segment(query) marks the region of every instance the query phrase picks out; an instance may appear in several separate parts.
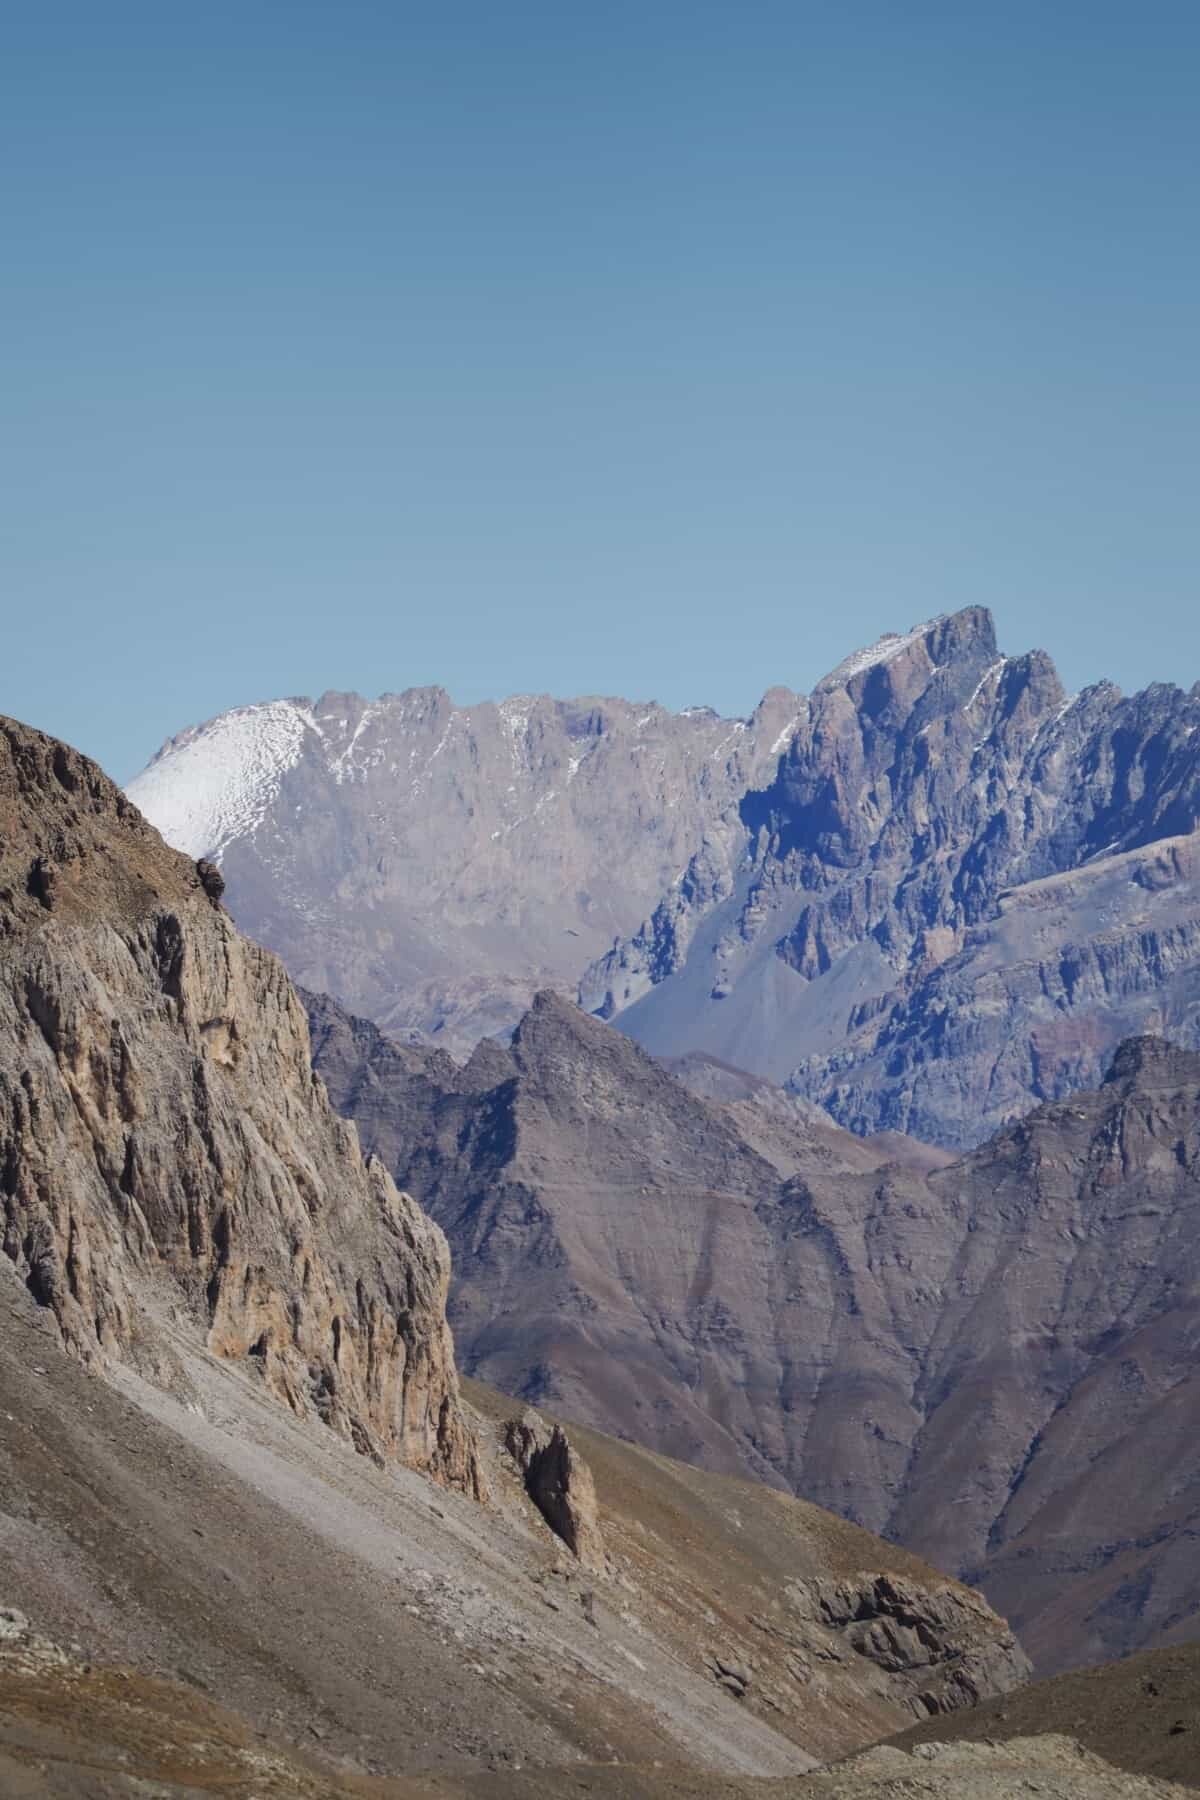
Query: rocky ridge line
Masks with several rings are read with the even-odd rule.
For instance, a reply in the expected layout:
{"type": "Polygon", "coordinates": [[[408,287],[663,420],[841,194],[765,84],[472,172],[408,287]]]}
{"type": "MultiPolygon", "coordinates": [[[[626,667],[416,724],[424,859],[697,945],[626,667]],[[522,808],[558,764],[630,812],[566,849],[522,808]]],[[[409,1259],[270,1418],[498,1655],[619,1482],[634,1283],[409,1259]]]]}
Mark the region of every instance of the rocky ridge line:
{"type": "Polygon", "coordinates": [[[335,1115],[311,1067],[305,1014],[278,959],[241,936],[222,907],[213,871],[168,849],[121,791],[77,752],[11,720],[0,720],[0,1192],[4,1250],[80,1360],[129,1362],[169,1385],[180,1380],[174,1333],[199,1333],[211,1354],[240,1361],[295,1412],[318,1416],[366,1453],[398,1459],[473,1492],[481,1483],[475,1444],[461,1407],[445,1306],[450,1270],[445,1237],[375,1158],[362,1159],[356,1130],[335,1115]]]}

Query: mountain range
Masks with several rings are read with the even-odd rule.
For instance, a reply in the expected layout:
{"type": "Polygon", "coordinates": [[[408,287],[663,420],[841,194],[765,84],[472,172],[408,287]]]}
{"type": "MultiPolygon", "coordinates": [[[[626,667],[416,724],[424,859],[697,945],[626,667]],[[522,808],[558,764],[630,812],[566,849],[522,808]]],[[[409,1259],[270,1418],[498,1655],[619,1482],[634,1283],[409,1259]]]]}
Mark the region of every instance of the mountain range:
{"type": "Polygon", "coordinates": [[[334,1112],[310,1062],[305,1012],[280,963],[233,927],[214,866],[172,852],[96,765],[42,734],[0,718],[0,1469],[4,1566],[0,1611],[0,1777],[6,1793],[145,1794],[130,1766],[157,1756],[154,1792],[361,1793],[360,1780],[387,1773],[511,1770],[531,1759],[565,1772],[584,1760],[686,1761],[731,1777],[798,1773],[913,1721],[1009,1689],[1029,1668],[1008,1627],[968,1588],[850,1524],[769,1489],[704,1473],[541,1416],[488,1389],[461,1387],[444,1309],[449,1266],[445,1236],[334,1112]]]}
{"type": "Polygon", "coordinates": [[[1042,1667],[1187,1635],[1196,1612],[1192,1388],[1200,1058],[1157,1037],[1127,1040],[1098,1089],[1044,1104],[964,1157],[886,1129],[852,1136],[810,1099],[698,1048],[663,1061],[559,992],[541,990],[504,1041],[484,1035],[464,1062],[427,1043],[396,1042],[328,997],[297,994],[279,960],[237,931],[213,860],[174,852],[94,764],[40,732],[0,719],[0,1542],[0,1782],[14,1795],[494,1793],[759,1796],[771,1776],[833,1800],[900,1795],[1182,1796],[1196,1670],[1169,1649],[1089,1690],[1027,1687],[974,1731],[958,1715],[1014,1692],[1030,1667],[1011,1630],[977,1592],[915,1553],[920,1541],[1012,1596],[1042,1667]],[[459,1376],[451,1320],[471,1369],[502,1375],[515,1398],[459,1376]],[[823,1486],[834,1511],[779,1490],[823,1486]],[[916,1719],[939,1730],[878,1744],[916,1719]]]}
{"type": "Polygon", "coordinates": [[[269,702],[223,715],[167,743],[128,791],[172,844],[221,864],[234,917],[283,956],[294,976],[398,1036],[438,1043],[462,1059],[480,1038],[509,1032],[542,987],[564,992],[661,1056],[702,1052],[788,1087],[860,1135],[888,1129],[960,1151],[1034,1107],[1099,1082],[1122,1039],[1152,1031],[1188,1047],[1200,1045],[1200,738],[1200,689],[1159,684],[1127,699],[1108,682],[1068,696],[1045,653],[1001,654],[990,614],[973,606],[857,651],[806,695],[774,687],[745,721],[616,700],[531,697],[457,709],[442,690],[269,702]]]}
{"type": "Polygon", "coordinates": [[[458,710],[442,691],[271,703],[224,716],[169,743],[129,791],[189,854],[220,859],[232,911],[278,949],[305,987],[316,1064],[337,1107],[449,1235],[455,1267],[448,1306],[466,1367],[509,1391],[705,1466],[782,1485],[983,1584],[1048,1669],[1186,1635],[1197,1607],[1189,1452],[1194,1118],[1200,1091],[1200,689],[1158,684],[1128,699],[1108,682],[1068,696],[1045,653],[1002,654],[990,614],[972,606],[856,651],[805,696],[775,687],[747,721],[618,701],[530,698],[458,710]],[[1176,1471],[1167,1498],[1138,1486],[1142,1443],[1160,1436],[1176,1471]]]}

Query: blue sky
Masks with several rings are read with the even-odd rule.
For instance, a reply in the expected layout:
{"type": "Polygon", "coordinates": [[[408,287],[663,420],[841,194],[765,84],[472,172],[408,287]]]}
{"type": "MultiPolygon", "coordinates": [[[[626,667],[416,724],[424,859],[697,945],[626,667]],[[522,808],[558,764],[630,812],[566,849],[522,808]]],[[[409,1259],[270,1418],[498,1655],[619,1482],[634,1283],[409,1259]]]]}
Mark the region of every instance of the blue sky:
{"type": "Polygon", "coordinates": [[[1200,12],[1194,5],[869,3],[403,4],[46,2],[9,11],[0,61],[0,174],[5,274],[0,290],[0,707],[69,738],[127,779],[167,734],[230,705],[268,695],[439,682],[464,701],[524,690],[612,692],[743,712],[774,682],[805,688],[855,644],[964,603],[992,605],[1006,650],[1048,647],[1070,682],[1200,678],[1199,112],[1200,12]]]}

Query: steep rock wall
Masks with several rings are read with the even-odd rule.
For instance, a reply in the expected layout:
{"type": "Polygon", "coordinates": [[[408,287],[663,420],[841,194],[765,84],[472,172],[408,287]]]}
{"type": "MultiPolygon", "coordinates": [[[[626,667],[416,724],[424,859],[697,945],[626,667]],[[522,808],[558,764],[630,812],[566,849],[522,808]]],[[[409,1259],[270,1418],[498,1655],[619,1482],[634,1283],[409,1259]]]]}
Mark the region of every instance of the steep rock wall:
{"type": "Polygon", "coordinates": [[[81,1360],[126,1359],[169,1381],[173,1328],[199,1330],[212,1354],[246,1360],[273,1394],[297,1412],[312,1412],[372,1455],[391,1456],[469,1490],[480,1481],[475,1446],[461,1409],[445,1310],[450,1264],[444,1236],[374,1159],[363,1161],[355,1129],[336,1116],[310,1066],[306,1014],[276,957],[241,937],[222,907],[214,872],[167,849],[129,801],[84,757],[28,728],[0,719],[0,1192],[4,1251],[58,1322],[64,1342],[81,1360]]]}

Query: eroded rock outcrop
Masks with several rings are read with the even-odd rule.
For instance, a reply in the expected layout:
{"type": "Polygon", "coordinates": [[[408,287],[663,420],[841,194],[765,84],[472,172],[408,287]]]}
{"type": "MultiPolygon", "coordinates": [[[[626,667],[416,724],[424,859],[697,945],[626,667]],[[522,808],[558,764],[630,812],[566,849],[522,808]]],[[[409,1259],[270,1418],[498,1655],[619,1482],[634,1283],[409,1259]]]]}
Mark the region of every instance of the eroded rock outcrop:
{"type": "Polygon", "coordinates": [[[317,1415],[367,1453],[394,1457],[467,1490],[479,1484],[477,1450],[461,1409],[445,1305],[450,1270],[445,1237],[374,1159],[363,1160],[355,1130],[335,1115],[310,1065],[306,1015],[277,958],[241,936],[220,904],[220,875],[169,850],[124,795],[86,758],[31,729],[0,719],[0,1190],[4,1250],[81,1360],[129,1360],[164,1381],[175,1380],[174,1334],[191,1329],[216,1356],[241,1359],[293,1410],[317,1415]]]}
{"type": "Polygon", "coordinates": [[[525,1480],[526,1490],[549,1526],[585,1567],[600,1574],[606,1570],[606,1556],[598,1518],[595,1488],[590,1469],[573,1447],[560,1424],[549,1425],[534,1409],[526,1409],[520,1416],[509,1421],[505,1430],[505,1445],[525,1480]]]}
{"type": "Polygon", "coordinates": [[[952,1582],[933,1587],[887,1573],[869,1573],[833,1582],[794,1582],[786,1592],[798,1624],[792,1630],[799,1657],[822,1660],[851,1653],[906,1681],[912,1710],[921,1718],[975,1705],[981,1698],[1008,1691],[1029,1677],[1032,1667],[1012,1632],[975,1591],[952,1582]]]}

